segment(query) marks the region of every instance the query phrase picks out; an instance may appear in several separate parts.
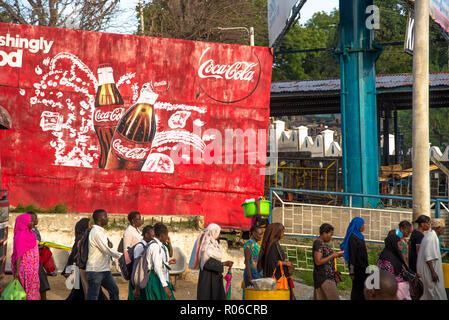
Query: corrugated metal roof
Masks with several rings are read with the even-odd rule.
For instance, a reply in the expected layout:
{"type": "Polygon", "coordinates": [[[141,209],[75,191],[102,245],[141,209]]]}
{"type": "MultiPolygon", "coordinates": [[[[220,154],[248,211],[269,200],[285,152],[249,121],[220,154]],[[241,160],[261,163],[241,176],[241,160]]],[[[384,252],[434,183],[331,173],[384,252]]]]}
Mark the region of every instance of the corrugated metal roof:
{"type": "MultiPolygon", "coordinates": [[[[271,85],[271,94],[282,93],[296,93],[331,92],[340,91],[340,79],[326,79],[322,80],[303,80],[287,81],[273,82],[271,85]]],[[[413,74],[395,74],[391,75],[379,75],[376,79],[376,89],[401,88],[408,87],[412,88],[413,84],[413,74]]],[[[429,77],[430,87],[449,87],[449,72],[440,72],[438,73],[431,73],[429,77]]]]}

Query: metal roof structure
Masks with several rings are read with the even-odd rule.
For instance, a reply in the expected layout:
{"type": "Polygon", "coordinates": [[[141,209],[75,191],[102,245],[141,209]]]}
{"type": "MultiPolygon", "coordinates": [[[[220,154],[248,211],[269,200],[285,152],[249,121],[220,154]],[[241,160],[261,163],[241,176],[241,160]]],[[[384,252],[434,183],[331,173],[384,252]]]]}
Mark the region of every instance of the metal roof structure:
{"type": "MultiPolygon", "coordinates": [[[[304,80],[273,82],[271,86],[270,113],[271,116],[284,116],[317,114],[340,113],[340,79],[326,79],[322,80],[304,80]]],[[[377,104],[379,109],[395,109],[400,110],[412,108],[413,74],[394,74],[392,75],[380,75],[376,77],[377,104]]],[[[449,72],[440,72],[429,74],[430,90],[430,108],[449,107],[449,72]]]]}

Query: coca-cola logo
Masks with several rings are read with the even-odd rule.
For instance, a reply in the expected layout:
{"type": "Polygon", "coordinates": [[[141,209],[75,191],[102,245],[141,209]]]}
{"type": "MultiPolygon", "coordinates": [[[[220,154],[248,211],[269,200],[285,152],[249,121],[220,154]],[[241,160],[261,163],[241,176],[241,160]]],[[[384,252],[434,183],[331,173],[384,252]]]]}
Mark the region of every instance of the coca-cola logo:
{"type": "Polygon", "coordinates": [[[239,50],[234,50],[232,56],[226,53],[220,54],[222,52],[215,52],[209,47],[202,52],[199,62],[198,72],[197,73],[200,80],[200,86],[203,92],[210,98],[216,101],[226,103],[234,103],[246,99],[254,92],[258,85],[261,74],[261,67],[259,59],[255,52],[251,48],[243,47],[239,50]]]}
{"type": "Polygon", "coordinates": [[[222,65],[216,64],[213,59],[209,59],[202,64],[199,69],[198,74],[200,78],[211,78],[232,80],[251,81],[254,77],[255,72],[254,68],[258,65],[256,63],[240,62],[236,62],[231,65],[222,65]]]}
{"type": "Polygon", "coordinates": [[[94,113],[94,121],[97,122],[118,122],[121,118],[125,110],[124,108],[120,107],[110,111],[103,111],[101,108],[97,108],[94,113]]]}
{"type": "Polygon", "coordinates": [[[157,81],[152,81],[150,84],[152,90],[155,92],[160,94],[168,92],[169,88],[170,90],[170,85],[168,81],[166,80],[155,80],[157,81]]]}
{"type": "Polygon", "coordinates": [[[124,145],[124,144],[121,139],[115,139],[112,144],[113,148],[116,152],[117,153],[124,158],[131,161],[140,161],[145,160],[148,156],[150,149],[149,147],[143,147],[145,148],[139,147],[134,148],[124,145]]]}

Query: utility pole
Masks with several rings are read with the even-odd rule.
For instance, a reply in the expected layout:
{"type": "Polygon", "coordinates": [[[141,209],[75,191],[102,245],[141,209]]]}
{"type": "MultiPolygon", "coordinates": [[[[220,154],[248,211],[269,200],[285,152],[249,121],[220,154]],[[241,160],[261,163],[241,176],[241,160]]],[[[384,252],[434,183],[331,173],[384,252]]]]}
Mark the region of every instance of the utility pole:
{"type": "MultiPolygon", "coordinates": [[[[345,192],[372,195],[379,195],[379,159],[377,117],[376,82],[375,62],[382,52],[381,47],[374,42],[374,25],[367,25],[367,18],[366,9],[374,6],[374,0],[339,0],[340,16],[339,43],[333,54],[338,60],[340,65],[342,136],[342,148],[343,188],[345,192]]],[[[368,198],[352,197],[352,207],[376,208],[380,202],[378,198],[368,198]]],[[[347,196],[344,204],[349,204],[347,196]]],[[[384,144],[388,143],[388,135],[384,144]]]]}
{"type": "Polygon", "coordinates": [[[254,35],[255,35],[254,31],[254,27],[250,27],[249,31],[250,37],[250,46],[254,46],[255,44],[254,35]]]}
{"type": "Polygon", "coordinates": [[[415,0],[415,37],[413,63],[413,77],[414,81],[413,90],[413,119],[412,144],[413,148],[412,157],[413,183],[412,187],[413,203],[413,220],[422,215],[430,216],[430,185],[429,162],[429,13],[429,0],[415,0]]]}
{"type": "Polygon", "coordinates": [[[145,27],[144,29],[144,24],[143,7],[143,0],[139,0],[139,5],[140,9],[139,7],[140,14],[141,30],[141,34],[144,35],[145,27]]]}

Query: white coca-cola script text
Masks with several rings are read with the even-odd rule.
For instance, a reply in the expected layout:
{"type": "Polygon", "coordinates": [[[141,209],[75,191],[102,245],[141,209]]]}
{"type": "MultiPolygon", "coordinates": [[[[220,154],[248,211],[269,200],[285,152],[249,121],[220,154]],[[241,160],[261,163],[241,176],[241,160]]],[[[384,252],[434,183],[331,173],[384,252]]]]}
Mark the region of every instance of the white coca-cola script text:
{"type": "Polygon", "coordinates": [[[121,119],[122,115],[125,110],[124,108],[117,108],[111,111],[103,112],[102,112],[101,108],[97,108],[94,113],[94,121],[99,122],[117,122],[121,119]]]}
{"type": "MultiPolygon", "coordinates": [[[[254,77],[256,70],[252,70],[259,64],[255,63],[242,61],[238,61],[232,64],[218,64],[212,59],[208,59],[201,64],[198,71],[198,76],[201,78],[212,78],[221,79],[246,81],[251,81],[254,77]]],[[[202,54],[201,58],[205,56],[205,53],[211,48],[207,48],[202,54]]]]}
{"type": "Polygon", "coordinates": [[[139,161],[142,160],[146,159],[150,150],[150,148],[129,148],[123,145],[122,146],[122,141],[119,139],[115,139],[112,144],[114,150],[119,154],[125,158],[129,160],[139,161]]]}

